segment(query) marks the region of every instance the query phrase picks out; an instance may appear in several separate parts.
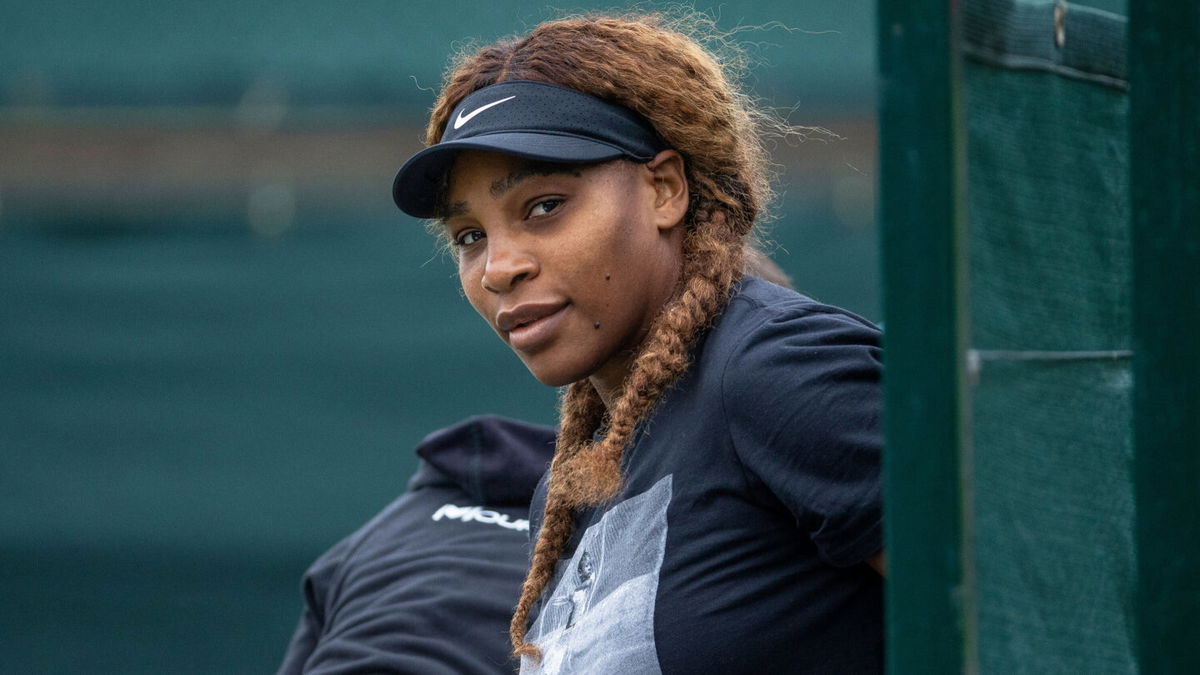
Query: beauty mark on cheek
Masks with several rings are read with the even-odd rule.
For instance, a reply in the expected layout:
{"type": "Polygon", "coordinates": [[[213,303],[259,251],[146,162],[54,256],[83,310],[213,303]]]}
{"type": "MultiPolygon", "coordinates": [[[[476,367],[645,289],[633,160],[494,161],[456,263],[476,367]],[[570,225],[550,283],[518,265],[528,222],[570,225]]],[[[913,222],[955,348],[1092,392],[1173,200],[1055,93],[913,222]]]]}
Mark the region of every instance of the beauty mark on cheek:
{"type": "Polygon", "coordinates": [[[595,329],[599,329],[601,325],[602,324],[598,321],[595,321],[594,323],[594,327],[595,329]]]}

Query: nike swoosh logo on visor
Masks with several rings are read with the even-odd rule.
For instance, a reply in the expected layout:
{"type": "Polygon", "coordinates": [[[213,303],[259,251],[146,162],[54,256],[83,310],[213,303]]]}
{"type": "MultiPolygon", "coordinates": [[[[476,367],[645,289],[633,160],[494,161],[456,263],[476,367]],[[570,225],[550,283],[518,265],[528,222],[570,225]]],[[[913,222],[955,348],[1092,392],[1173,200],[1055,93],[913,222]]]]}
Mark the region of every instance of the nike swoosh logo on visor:
{"type": "Polygon", "coordinates": [[[514,95],[482,106],[465,115],[461,110],[452,127],[456,130],[460,128],[477,115],[482,112],[490,108],[512,99],[516,97],[514,95]]]}

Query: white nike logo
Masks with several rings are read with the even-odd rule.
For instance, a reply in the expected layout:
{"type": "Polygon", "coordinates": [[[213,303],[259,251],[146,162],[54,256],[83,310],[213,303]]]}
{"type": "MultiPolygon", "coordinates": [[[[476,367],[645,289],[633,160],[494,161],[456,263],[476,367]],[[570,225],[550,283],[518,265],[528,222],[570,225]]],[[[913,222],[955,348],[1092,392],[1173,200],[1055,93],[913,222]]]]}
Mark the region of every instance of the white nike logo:
{"type": "Polygon", "coordinates": [[[453,129],[457,130],[481,112],[499,104],[515,98],[514,95],[482,106],[465,115],[461,110],[453,125],[453,129]]]}

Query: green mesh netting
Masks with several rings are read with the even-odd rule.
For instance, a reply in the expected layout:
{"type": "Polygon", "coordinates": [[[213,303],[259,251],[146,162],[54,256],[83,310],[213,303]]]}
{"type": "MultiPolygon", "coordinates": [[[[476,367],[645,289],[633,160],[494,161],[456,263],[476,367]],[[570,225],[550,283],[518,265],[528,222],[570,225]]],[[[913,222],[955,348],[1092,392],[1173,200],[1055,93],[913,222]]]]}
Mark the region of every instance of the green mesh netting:
{"type": "Polygon", "coordinates": [[[1127,115],[1124,88],[1124,20],[1116,16],[1072,6],[1059,19],[1061,41],[1056,41],[1054,4],[983,1],[968,5],[964,30],[964,92],[968,130],[968,194],[973,453],[970,489],[980,668],[984,673],[1134,673],[1131,624],[1134,565],[1130,424],[1129,289],[1130,284],[1127,115]]]}

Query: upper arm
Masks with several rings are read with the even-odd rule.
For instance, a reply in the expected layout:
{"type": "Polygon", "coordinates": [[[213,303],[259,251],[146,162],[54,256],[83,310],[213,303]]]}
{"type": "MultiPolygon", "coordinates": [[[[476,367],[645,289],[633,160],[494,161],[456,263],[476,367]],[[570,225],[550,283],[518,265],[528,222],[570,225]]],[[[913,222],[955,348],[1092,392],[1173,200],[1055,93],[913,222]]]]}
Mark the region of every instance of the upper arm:
{"type": "Polygon", "coordinates": [[[880,424],[882,370],[877,330],[852,316],[828,312],[797,312],[772,318],[746,336],[727,365],[722,386],[731,439],[741,461],[795,516],[798,526],[809,534],[825,561],[842,566],[860,563],[879,551],[882,545],[880,466],[882,443],[880,424]]]}

